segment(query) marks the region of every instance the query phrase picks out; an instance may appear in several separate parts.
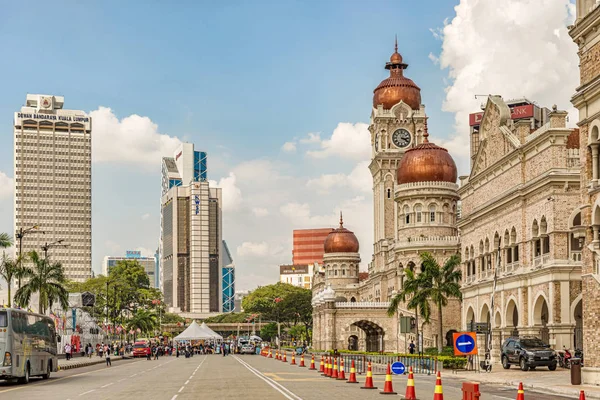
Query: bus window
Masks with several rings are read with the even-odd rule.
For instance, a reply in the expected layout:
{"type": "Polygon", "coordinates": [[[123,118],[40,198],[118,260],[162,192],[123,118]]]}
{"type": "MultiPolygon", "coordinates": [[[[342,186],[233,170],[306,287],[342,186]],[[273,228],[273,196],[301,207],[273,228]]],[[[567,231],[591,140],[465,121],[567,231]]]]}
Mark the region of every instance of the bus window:
{"type": "Polygon", "coordinates": [[[8,325],[8,318],[7,313],[6,311],[2,311],[1,313],[0,311],[0,327],[7,327],[8,325]]]}

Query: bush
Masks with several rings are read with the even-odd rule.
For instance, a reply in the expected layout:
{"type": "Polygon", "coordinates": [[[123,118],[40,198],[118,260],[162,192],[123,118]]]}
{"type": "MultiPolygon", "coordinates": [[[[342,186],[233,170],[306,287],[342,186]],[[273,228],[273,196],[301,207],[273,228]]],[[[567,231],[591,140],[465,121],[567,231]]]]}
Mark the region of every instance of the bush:
{"type": "Polygon", "coordinates": [[[467,358],[462,356],[438,356],[438,361],[442,362],[445,369],[464,369],[466,365],[467,361],[467,358]]]}
{"type": "Polygon", "coordinates": [[[438,355],[438,351],[437,347],[426,348],[424,351],[424,354],[438,356],[436,355],[445,356],[454,356],[454,348],[451,346],[445,346],[447,347],[443,347],[442,353],[438,355]]]}

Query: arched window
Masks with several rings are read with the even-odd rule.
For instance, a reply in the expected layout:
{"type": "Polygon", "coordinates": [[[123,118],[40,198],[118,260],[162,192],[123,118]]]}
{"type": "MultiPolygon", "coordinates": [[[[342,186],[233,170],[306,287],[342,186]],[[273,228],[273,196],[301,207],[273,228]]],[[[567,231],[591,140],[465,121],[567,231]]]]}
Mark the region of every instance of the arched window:
{"type": "Polygon", "coordinates": [[[436,206],[432,204],[432,205],[429,206],[429,221],[431,222],[435,222],[436,220],[436,206]]]}
{"type": "Polygon", "coordinates": [[[406,205],[405,207],[404,205],[404,209],[405,223],[406,225],[410,224],[410,213],[408,205],[406,205]]]}
{"type": "Polygon", "coordinates": [[[422,222],[422,209],[421,205],[416,205],[415,207],[416,221],[417,223],[422,222]]]}
{"type": "Polygon", "coordinates": [[[541,248],[542,254],[546,254],[550,253],[550,238],[548,234],[547,222],[545,216],[543,216],[540,222],[540,230],[541,244],[541,248]]]}
{"type": "Polygon", "coordinates": [[[391,190],[389,187],[387,190],[387,198],[390,199],[391,197],[391,190]]]}

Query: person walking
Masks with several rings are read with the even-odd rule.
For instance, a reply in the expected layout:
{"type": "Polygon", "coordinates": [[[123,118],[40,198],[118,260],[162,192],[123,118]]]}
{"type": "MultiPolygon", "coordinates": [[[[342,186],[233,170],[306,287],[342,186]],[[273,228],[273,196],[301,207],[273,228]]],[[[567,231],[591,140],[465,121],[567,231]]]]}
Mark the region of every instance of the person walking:
{"type": "Polygon", "coordinates": [[[416,347],[413,341],[412,339],[409,345],[409,352],[410,354],[414,354],[415,350],[415,346],[416,347]]]}
{"type": "Polygon", "coordinates": [[[92,358],[93,352],[94,351],[93,347],[90,342],[90,344],[88,344],[87,352],[88,358],[92,358]]]}
{"type": "Polygon", "coordinates": [[[64,347],[66,360],[68,361],[70,360],[71,346],[68,342],[64,347]]]}
{"type": "Polygon", "coordinates": [[[106,361],[106,366],[109,367],[111,366],[111,353],[110,349],[108,345],[105,345],[104,350],[105,357],[106,361]]]}

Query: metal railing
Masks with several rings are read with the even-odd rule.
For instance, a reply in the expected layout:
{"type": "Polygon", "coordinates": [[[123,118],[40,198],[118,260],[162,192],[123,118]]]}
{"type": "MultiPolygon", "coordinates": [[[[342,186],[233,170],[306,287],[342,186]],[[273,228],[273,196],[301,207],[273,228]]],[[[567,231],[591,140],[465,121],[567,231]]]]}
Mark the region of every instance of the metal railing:
{"type": "MultiPolygon", "coordinates": [[[[375,375],[385,375],[387,371],[387,363],[392,364],[397,361],[402,362],[406,368],[412,367],[414,373],[419,374],[435,374],[442,365],[438,363],[437,357],[424,355],[422,356],[403,356],[381,355],[365,355],[344,353],[340,353],[337,359],[338,365],[343,358],[346,375],[350,370],[352,362],[354,361],[357,374],[365,374],[367,371],[368,363],[371,362],[372,372],[375,375]]],[[[321,357],[329,356],[329,353],[315,353],[315,362],[318,366],[321,357]]]]}

